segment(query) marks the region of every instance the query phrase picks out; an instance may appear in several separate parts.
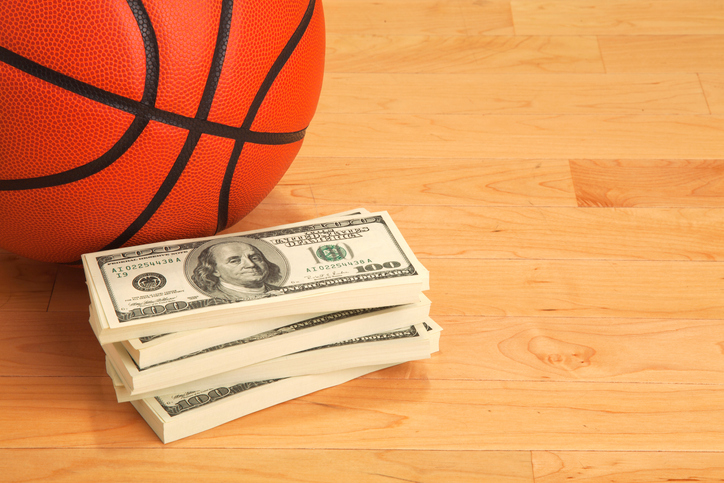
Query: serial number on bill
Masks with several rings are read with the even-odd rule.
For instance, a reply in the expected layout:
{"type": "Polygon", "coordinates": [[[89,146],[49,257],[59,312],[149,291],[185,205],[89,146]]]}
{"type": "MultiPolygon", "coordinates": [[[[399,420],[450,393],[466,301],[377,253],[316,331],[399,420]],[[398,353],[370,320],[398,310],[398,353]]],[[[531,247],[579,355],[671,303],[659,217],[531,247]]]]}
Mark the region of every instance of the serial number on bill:
{"type": "Polygon", "coordinates": [[[181,258],[172,259],[174,258],[165,258],[160,260],[128,265],[124,267],[119,267],[111,269],[111,273],[116,274],[118,278],[127,277],[129,273],[128,272],[145,269],[151,267],[172,264],[181,262],[181,258]]]}

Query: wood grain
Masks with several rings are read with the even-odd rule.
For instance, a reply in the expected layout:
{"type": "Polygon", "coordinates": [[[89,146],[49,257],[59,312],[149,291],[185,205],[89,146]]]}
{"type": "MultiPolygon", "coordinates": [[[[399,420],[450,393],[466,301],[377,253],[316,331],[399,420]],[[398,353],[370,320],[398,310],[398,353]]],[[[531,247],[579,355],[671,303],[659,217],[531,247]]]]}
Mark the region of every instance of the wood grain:
{"type": "Polygon", "coordinates": [[[48,305],[57,269],[57,265],[33,261],[4,251],[0,251],[0,312],[7,311],[45,311],[48,305]]]}
{"type": "Polygon", "coordinates": [[[713,73],[700,73],[698,75],[711,113],[716,114],[720,114],[724,112],[724,75],[713,73]]]}
{"type": "Polygon", "coordinates": [[[724,5],[720,2],[693,2],[686,0],[660,0],[655,2],[641,1],[601,0],[578,0],[574,2],[563,0],[512,0],[511,2],[516,34],[521,35],[622,35],[632,36],[666,34],[690,35],[713,34],[724,34],[724,5]]]}
{"type": "Polygon", "coordinates": [[[131,481],[141,483],[157,483],[161,470],[168,479],[182,481],[197,473],[209,481],[257,483],[273,481],[300,483],[337,483],[341,481],[361,481],[373,483],[385,483],[391,481],[413,481],[423,483],[445,482],[456,483],[533,483],[530,452],[474,451],[324,450],[214,449],[92,449],[84,450],[52,449],[0,449],[0,468],[5,482],[42,481],[76,483],[105,481],[112,472],[115,481],[131,481]],[[9,462],[19,460],[26,461],[28,465],[22,468],[9,462]],[[430,468],[429,461],[435,461],[435,468],[430,468]]]}
{"type": "MultiPolygon", "coordinates": [[[[724,451],[724,444],[719,436],[724,430],[721,386],[705,385],[561,382],[554,384],[546,382],[358,379],[252,414],[189,438],[165,445],[169,448],[372,449],[464,451],[495,450],[647,450],[724,451]]],[[[163,446],[129,403],[117,404],[107,378],[0,377],[0,408],[4,414],[0,448],[159,448],[163,446]]]]}
{"type": "Polygon", "coordinates": [[[607,73],[656,73],[675,72],[679,73],[694,72],[720,73],[724,71],[724,58],[720,54],[724,45],[724,36],[718,35],[654,35],[638,36],[628,35],[624,36],[612,35],[598,37],[603,62],[607,73]]]}
{"type": "Polygon", "coordinates": [[[325,71],[333,73],[488,73],[529,73],[550,72],[583,73],[604,73],[604,68],[596,37],[590,36],[554,36],[548,37],[492,36],[406,35],[356,35],[331,33],[327,37],[327,55],[325,71]]]}
{"type": "Polygon", "coordinates": [[[521,381],[619,382],[718,385],[724,385],[724,333],[720,319],[661,319],[597,317],[557,317],[551,316],[523,317],[437,316],[433,319],[443,327],[440,353],[431,359],[393,367],[365,377],[387,379],[521,381]]]}
{"type": "Polygon", "coordinates": [[[344,113],[419,113],[480,115],[493,114],[600,114],[606,113],[625,114],[710,114],[698,76],[691,74],[463,74],[328,73],[325,77],[323,90],[317,112],[344,113]]]}
{"type": "MultiPolygon", "coordinates": [[[[311,195],[311,190],[308,181],[297,184],[290,183],[285,181],[277,184],[271,191],[264,200],[264,205],[288,205],[287,210],[293,210],[295,205],[303,204],[311,195]]],[[[280,212],[278,216],[284,216],[284,212],[280,212]]]]}
{"type": "Polygon", "coordinates": [[[299,155],[309,157],[377,157],[455,159],[465,158],[540,159],[583,158],[602,159],[718,159],[722,152],[721,140],[724,136],[724,117],[709,115],[508,115],[483,116],[412,114],[367,114],[319,113],[313,121],[299,155]]]}
{"type": "Polygon", "coordinates": [[[85,282],[85,275],[82,266],[67,266],[59,265],[49,304],[47,310],[51,312],[58,311],[82,311],[87,312],[90,304],[90,299],[87,286],[85,282]]]}
{"type": "Polygon", "coordinates": [[[724,301],[721,296],[724,284],[719,263],[696,261],[633,261],[579,260],[489,260],[467,259],[425,259],[423,263],[435,275],[431,280],[432,315],[553,316],[603,317],[692,318],[717,319],[724,318],[724,301]]]}
{"type": "Polygon", "coordinates": [[[421,33],[440,35],[512,35],[514,31],[509,0],[490,0],[482,2],[463,0],[380,0],[372,3],[361,0],[346,0],[325,2],[325,15],[328,25],[328,32],[343,35],[357,34],[368,35],[416,35],[421,33]]]}
{"type": "MultiPolygon", "coordinates": [[[[236,224],[223,231],[223,233],[230,233],[260,229],[280,225],[299,222],[312,219],[321,216],[318,209],[313,205],[313,197],[311,196],[311,187],[305,189],[305,198],[299,197],[299,202],[294,205],[277,204],[272,202],[262,204],[258,206],[250,213],[236,224]],[[309,200],[309,204],[303,204],[303,200],[309,200]],[[307,199],[306,192],[310,193],[307,199]]],[[[345,207],[338,210],[340,212],[349,209],[345,207]]]]}
{"type": "Polygon", "coordinates": [[[95,337],[88,322],[88,311],[87,306],[83,312],[65,312],[61,314],[50,312],[8,312],[1,327],[2,333],[0,340],[0,377],[41,375],[48,376],[105,376],[104,354],[95,337]]]}
{"type": "Polygon", "coordinates": [[[675,206],[720,207],[724,206],[724,161],[716,159],[709,160],[585,160],[570,160],[571,173],[579,206],[590,207],[650,207],[675,206]]]}
{"type": "Polygon", "coordinates": [[[712,483],[724,480],[724,460],[721,453],[701,452],[603,452],[536,452],[532,453],[536,483],[551,483],[564,481],[573,482],[600,483],[641,483],[659,481],[670,481],[712,483]]]}
{"type": "Polygon", "coordinates": [[[3,435],[0,439],[0,448],[62,448],[126,446],[133,447],[144,441],[144,446],[161,447],[160,443],[153,433],[129,403],[120,404],[116,402],[115,393],[108,377],[49,377],[36,375],[31,377],[0,377],[0,408],[4,415],[3,424],[3,435]]]}
{"type": "Polygon", "coordinates": [[[724,210],[702,208],[662,209],[581,209],[566,207],[466,207],[438,205],[432,208],[426,206],[380,207],[390,212],[397,223],[404,227],[404,234],[419,258],[499,259],[660,260],[724,260],[724,210]]]}
{"type": "Polygon", "coordinates": [[[310,184],[310,197],[307,201],[322,206],[329,204],[342,204],[337,211],[384,202],[386,206],[395,205],[407,205],[554,206],[577,206],[567,160],[552,160],[445,159],[442,163],[439,159],[407,158],[402,163],[395,158],[334,158],[298,157],[286,175],[284,181],[295,182],[306,179],[310,184]]]}

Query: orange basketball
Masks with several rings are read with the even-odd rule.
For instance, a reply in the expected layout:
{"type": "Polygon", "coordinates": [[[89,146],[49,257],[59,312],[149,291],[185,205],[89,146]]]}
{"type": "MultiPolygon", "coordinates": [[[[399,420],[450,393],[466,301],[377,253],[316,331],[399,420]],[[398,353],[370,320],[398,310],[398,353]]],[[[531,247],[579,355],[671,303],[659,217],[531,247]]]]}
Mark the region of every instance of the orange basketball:
{"type": "Polygon", "coordinates": [[[317,105],[323,77],[325,40],[321,0],[28,0],[0,3],[0,248],[41,261],[77,263],[82,253],[172,239],[207,236],[232,225],[253,209],[276,185],[297,154],[317,105]]]}

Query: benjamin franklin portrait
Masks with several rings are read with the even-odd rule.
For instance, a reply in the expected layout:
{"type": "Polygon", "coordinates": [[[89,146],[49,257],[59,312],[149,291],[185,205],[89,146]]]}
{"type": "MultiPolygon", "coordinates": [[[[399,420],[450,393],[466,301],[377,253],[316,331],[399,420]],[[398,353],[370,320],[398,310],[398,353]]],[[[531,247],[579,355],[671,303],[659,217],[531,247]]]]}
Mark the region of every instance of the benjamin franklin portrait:
{"type": "Polygon", "coordinates": [[[202,249],[198,255],[198,261],[191,275],[191,279],[201,291],[214,298],[232,302],[258,299],[277,293],[284,278],[280,266],[269,260],[262,251],[251,243],[238,238],[228,238],[209,245],[202,249]]]}

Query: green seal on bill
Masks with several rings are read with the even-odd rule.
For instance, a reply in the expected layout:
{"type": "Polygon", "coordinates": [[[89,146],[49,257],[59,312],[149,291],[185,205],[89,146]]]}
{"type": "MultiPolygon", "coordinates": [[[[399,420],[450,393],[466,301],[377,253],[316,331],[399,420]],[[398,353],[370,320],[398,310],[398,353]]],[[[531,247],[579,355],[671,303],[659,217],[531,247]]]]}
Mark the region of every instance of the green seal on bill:
{"type": "Polygon", "coordinates": [[[323,245],[318,248],[316,252],[318,258],[322,259],[326,261],[337,261],[346,258],[347,252],[341,246],[337,245],[323,245]]]}

